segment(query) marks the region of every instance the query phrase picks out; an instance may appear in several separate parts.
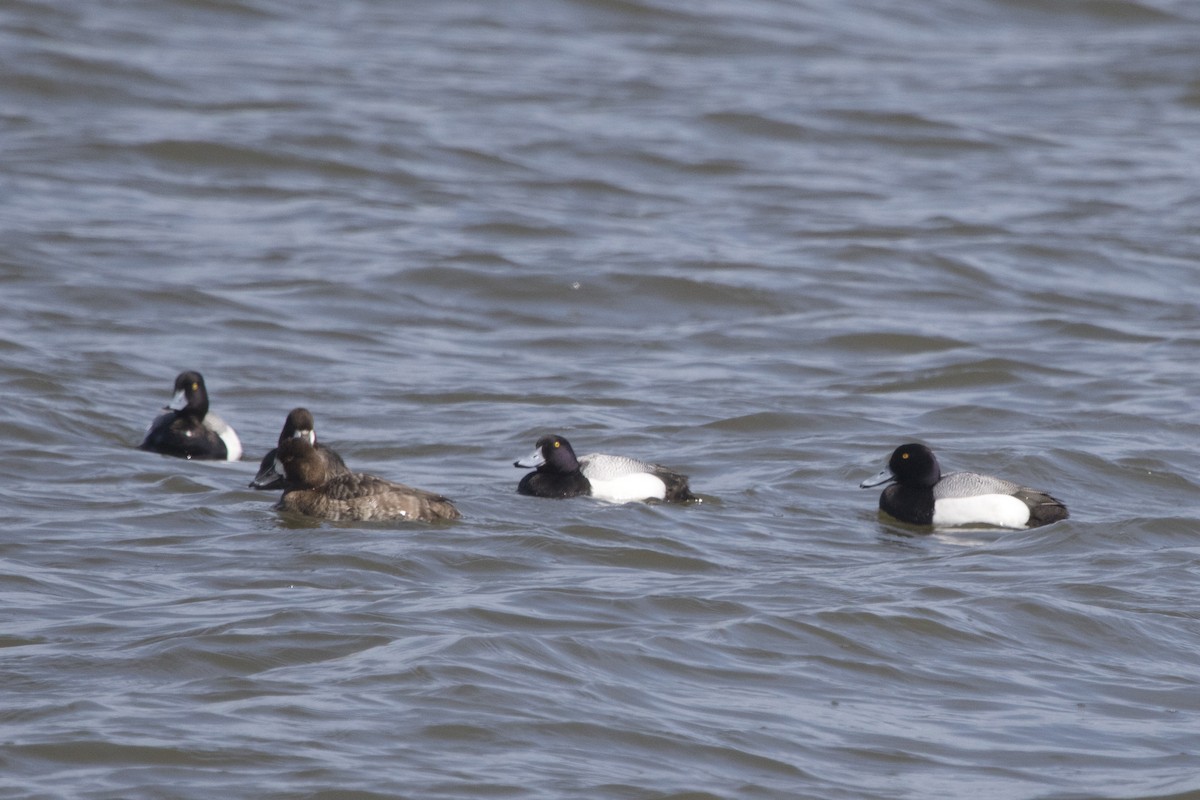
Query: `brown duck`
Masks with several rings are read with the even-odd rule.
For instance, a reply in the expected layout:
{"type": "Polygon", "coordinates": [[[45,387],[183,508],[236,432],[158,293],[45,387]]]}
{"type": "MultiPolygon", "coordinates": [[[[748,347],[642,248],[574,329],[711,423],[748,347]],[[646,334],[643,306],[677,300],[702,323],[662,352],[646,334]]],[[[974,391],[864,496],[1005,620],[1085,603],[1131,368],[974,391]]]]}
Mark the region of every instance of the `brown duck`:
{"type": "Polygon", "coordinates": [[[286,440],[277,449],[277,470],[283,474],[283,495],[275,508],[334,521],[366,521],[383,520],[428,521],[458,519],[461,515],[450,500],[443,496],[364,473],[333,472],[329,461],[304,437],[286,440]]]}

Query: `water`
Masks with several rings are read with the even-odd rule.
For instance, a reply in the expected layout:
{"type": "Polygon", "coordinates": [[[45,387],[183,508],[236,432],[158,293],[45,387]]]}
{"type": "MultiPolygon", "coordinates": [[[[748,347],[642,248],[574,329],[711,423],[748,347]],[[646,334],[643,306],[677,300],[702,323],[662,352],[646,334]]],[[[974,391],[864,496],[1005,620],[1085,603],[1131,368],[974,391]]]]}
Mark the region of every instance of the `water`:
{"type": "Polygon", "coordinates": [[[0,7],[0,496],[5,520],[0,542],[0,781],[3,797],[824,798],[1183,798],[1200,791],[1200,619],[1191,600],[1200,571],[1197,189],[1200,172],[1199,10],[1184,1],[747,2],[282,3],[265,0],[7,4],[0,7]],[[334,525],[283,519],[247,483],[292,406],[306,405],[352,467],[449,494],[466,518],[450,526],[334,525]],[[1042,530],[921,533],[878,517],[875,493],[856,489],[898,443],[928,441],[948,468],[990,471],[1050,490],[1070,505],[1072,519],[1042,530]],[[579,446],[660,461],[691,475],[700,506],[615,506],[519,498],[512,461],[553,430],[579,446]],[[133,449],[179,370],[203,372],[216,410],[239,430],[249,455],[241,464],[184,463],[133,449]]]}

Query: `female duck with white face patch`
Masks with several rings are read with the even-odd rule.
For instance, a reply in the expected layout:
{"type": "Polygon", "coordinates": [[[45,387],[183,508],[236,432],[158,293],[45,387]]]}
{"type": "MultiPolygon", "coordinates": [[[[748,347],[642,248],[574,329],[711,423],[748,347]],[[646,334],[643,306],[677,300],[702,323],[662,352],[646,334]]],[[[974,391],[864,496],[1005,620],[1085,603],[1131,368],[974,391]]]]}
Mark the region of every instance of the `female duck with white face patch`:
{"type": "MultiPolygon", "coordinates": [[[[428,522],[460,519],[460,514],[452,502],[442,495],[390,481],[370,474],[351,472],[337,455],[325,448],[317,449],[312,414],[297,408],[297,419],[292,420],[292,433],[288,436],[289,425],[287,421],[275,453],[271,473],[282,477],[278,485],[284,490],[276,509],[333,521],[413,521],[428,522]]],[[[277,485],[272,480],[264,485],[277,485]]]]}
{"type": "Polygon", "coordinates": [[[243,450],[236,432],[216,414],[209,412],[209,402],[203,377],[197,372],[187,371],[177,377],[174,386],[174,397],[163,412],[152,421],[139,448],[161,454],[190,459],[223,460],[235,461],[241,458],[243,450]]]}
{"type": "Polygon", "coordinates": [[[565,498],[579,496],[590,496],[616,503],[650,500],[669,502],[700,501],[689,489],[687,477],[661,466],[626,457],[598,454],[577,457],[569,442],[560,435],[547,435],[537,441],[535,451],[526,458],[514,462],[514,467],[537,468],[522,478],[517,489],[519,494],[549,498],[565,498]]]}
{"type": "Polygon", "coordinates": [[[1068,518],[1068,511],[1064,504],[1047,493],[996,477],[966,472],[942,474],[934,453],[924,445],[913,443],[899,446],[893,453],[886,469],[874,478],[862,481],[860,489],[892,482],[880,495],[880,509],[900,521],[918,525],[945,527],[972,525],[991,525],[1009,528],[1031,528],[1068,518]]]}
{"type": "Polygon", "coordinates": [[[343,460],[337,452],[317,442],[314,416],[306,408],[298,407],[289,412],[277,442],[277,448],[270,450],[261,461],[259,471],[249,485],[251,489],[268,490],[283,488],[284,476],[276,469],[278,462],[278,448],[293,438],[299,438],[307,440],[326,463],[328,473],[331,477],[350,473],[343,460]]]}

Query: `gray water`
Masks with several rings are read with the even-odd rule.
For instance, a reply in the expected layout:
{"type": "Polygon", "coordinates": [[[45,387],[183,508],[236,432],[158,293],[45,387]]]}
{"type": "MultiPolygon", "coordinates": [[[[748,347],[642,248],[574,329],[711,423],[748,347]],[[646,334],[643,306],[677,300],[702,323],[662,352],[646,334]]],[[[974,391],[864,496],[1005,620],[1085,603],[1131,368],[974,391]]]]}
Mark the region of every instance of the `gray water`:
{"type": "Polygon", "coordinates": [[[30,0],[0,4],[0,772],[4,798],[161,798],[1185,798],[1200,792],[1200,417],[1200,6],[1188,0],[831,0],[468,2],[169,0],[94,3],[30,0]],[[454,497],[465,519],[448,525],[325,524],[282,517],[246,485],[292,406],[313,409],[321,436],[357,468],[454,497]],[[993,472],[1052,492],[1070,505],[1071,519],[1036,531],[920,531],[879,517],[876,492],[856,488],[908,440],[930,443],[947,468],[993,472]],[[513,462],[549,431],[596,450],[662,462],[689,474],[700,505],[615,505],[518,497],[513,462]],[[189,463],[133,449],[182,369],[204,373],[215,410],[238,429],[248,454],[242,463],[189,463]]]}

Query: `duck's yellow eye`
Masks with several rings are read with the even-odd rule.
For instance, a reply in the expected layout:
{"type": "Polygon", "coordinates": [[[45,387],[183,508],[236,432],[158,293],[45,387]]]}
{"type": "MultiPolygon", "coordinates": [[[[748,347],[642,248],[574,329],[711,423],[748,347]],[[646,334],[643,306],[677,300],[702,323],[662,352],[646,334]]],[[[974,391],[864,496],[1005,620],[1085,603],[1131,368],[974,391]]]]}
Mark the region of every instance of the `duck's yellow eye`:
{"type": "Polygon", "coordinates": [[[191,385],[191,389],[194,391],[198,390],[198,383],[193,382],[191,385]]]}
{"type": "Polygon", "coordinates": [[[554,448],[558,448],[562,445],[561,444],[560,442],[556,440],[553,444],[554,448]]]}
{"type": "Polygon", "coordinates": [[[901,456],[902,460],[906,460],[910,457],[908,452],[905,452],[901,454],[901,456]]]}

